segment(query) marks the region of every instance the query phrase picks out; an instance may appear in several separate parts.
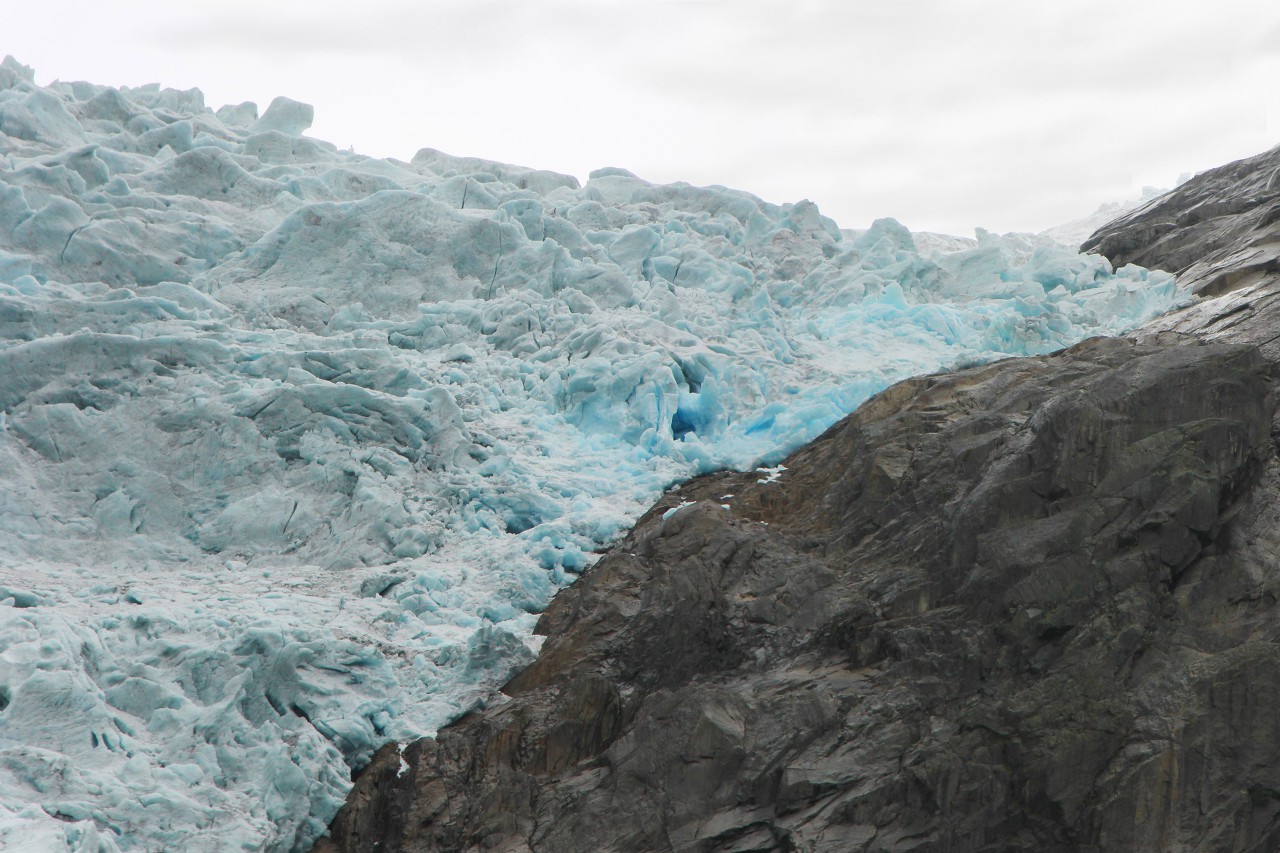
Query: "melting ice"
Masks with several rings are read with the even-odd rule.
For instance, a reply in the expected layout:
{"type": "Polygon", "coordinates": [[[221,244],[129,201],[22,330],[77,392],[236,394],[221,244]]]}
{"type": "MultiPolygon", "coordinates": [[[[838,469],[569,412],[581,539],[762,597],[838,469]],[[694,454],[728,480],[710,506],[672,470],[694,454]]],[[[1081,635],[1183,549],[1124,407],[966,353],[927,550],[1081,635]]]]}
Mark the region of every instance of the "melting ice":
{"type": "Polygon", "coordinates": [[[1122,332],[1184,299],[1170,276],[1082,256],[1045,238],[980,235],[969,241],[915,235],[889,219],[860,232],[841,231],[810,202],[775,205],[734,189],[650,184],[620,169],[597,170],[583,187],[573,177],[422,150],[410,162],[370,159],[304,136],[311,108],[280,98],[261,115],[252,103],[208,110],[199,91],[34,83],[31,71],[9,58],[0,72],[0,848],[70,851],[307,849],[342,802],[351,775],[381,743],[433,734],[532,657],[534,615],[673,482],[716,467],[768,468],[888,384],[912,374],[1063,347],[1090,335],[1122,332]]]}

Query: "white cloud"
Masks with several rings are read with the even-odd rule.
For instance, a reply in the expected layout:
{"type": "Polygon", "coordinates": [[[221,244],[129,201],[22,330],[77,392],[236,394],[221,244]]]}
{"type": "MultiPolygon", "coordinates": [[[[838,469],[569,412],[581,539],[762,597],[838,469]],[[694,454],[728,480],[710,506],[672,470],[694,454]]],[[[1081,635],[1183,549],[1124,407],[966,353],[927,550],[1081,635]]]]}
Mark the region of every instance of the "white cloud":
{"type": "Polygon", "coordinates": [[[618,164],[651,179],[727,184],[782,202],[809,197],[848,228],[890,214],[915,227],[965,232],[978,223],[1001,230],[1040,228],[1087,213],[1099,203],[1275,145],[1279,135],[1280,8],[1257,0],[1219,0],[1208,13],[1202,4],[1140,0],[745,0],[371,0],[363,4],[287,0],[176,4],[147,0],[111,4],[55,0],[9,13],[0,48],[35,66],[39,77],[203,87],[210,105],[284,94],[316,104],[315,135],[365,152],[406,158],[424,146],[576,173],[618,164]]]}

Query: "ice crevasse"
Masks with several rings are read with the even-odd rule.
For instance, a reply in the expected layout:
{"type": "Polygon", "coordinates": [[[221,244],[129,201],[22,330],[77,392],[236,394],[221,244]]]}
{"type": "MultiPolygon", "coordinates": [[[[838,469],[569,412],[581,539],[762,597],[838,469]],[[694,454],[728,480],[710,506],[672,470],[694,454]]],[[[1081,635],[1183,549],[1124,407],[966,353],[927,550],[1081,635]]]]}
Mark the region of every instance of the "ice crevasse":
{"type": "Polygon", "coordinates": [[[326,827],[358,769],[382,743],[428,735],[478,702],[535,653],[534,616],[672,483],[715,467],[770,467],[878,391],[911,374],[1060,348],[1092,335],[1122,332],[1186,299],[1171,276],[1081,255],[1044,237],[979,233],[975,241],[918,236],[891,220],[844,232],[809,202],[775,205],[734,189],[651,184],[619,168],[595,171],[588,180],[422,149],[410,162],[369,158],[303,135],[312,111],[296,101],[206,109],[199,90],[118,89],[77,82],[36,86],[31,70],[8,58],[0,68],[0,848],[32,851],[305,850],[326,827]]]}

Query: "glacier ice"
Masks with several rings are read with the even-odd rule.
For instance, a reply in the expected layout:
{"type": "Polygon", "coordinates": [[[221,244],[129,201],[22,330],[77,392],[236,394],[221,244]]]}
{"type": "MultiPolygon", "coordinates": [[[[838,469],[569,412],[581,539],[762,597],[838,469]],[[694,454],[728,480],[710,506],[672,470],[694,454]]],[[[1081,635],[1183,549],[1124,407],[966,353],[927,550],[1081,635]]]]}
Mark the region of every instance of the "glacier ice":
{"type": "Polygon", "coordinates": [[[1060,348],[1090,335],[1122,332],[1186,298],[1170,276],[1080,255],[1046,238],[980,233],[972,240],[913,234],[891,219],[843,232],[808,202],[776,206],[730,188],[651,184],[621,169],[600,169],[587,180],[423,149],[409,162],[368,158],[304,136],[312,108],[287,99],[208,110],[199,91],[35,82],[30,70],[9,58],[0,68],[0,848],[53,851],[306,849],[342,802],[351,775],[382,743],[429,734],[485,697],[535,651],[534,616],[674,481],[725,465],[780,476],[779,460],[890,383],[915,373],[1060,348]]]}

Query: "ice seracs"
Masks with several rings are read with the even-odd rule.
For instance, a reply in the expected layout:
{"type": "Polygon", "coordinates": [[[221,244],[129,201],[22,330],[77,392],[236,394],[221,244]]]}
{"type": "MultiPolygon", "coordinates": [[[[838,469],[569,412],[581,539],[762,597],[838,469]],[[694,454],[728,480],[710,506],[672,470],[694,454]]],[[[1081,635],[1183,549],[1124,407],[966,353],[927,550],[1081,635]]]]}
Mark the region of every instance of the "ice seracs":
{"type": "Polygon", "coordinates": [[[40,850],[305,850],[341,804],[351,774],[381,743],[427,735],[472,705],[534,654],[533,616],[674,481],[715,467],[766,468],[896,379],[937,368],[1059,348],[1093,334],[1124,331],[1184,298],[1169,276],[991,234],[964,251],[920,251],[907,228],[885,219],[850,239],[808,202],[777,206],[733,189],[651,184],[621,169],[599,169],[589,180],[424,150],[408,162],[370,159],[304,136],[312,109],[287,99],[208,110],[199,91],[35,83],[32,71],[9,59],[0,68],[0,818],[0,844],[40,850]]]}

